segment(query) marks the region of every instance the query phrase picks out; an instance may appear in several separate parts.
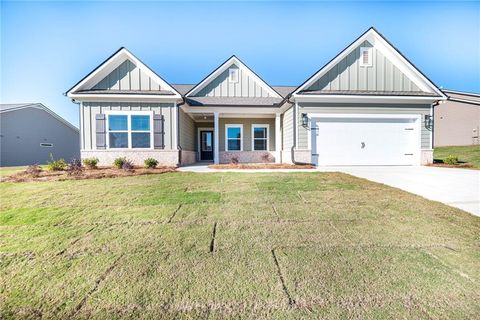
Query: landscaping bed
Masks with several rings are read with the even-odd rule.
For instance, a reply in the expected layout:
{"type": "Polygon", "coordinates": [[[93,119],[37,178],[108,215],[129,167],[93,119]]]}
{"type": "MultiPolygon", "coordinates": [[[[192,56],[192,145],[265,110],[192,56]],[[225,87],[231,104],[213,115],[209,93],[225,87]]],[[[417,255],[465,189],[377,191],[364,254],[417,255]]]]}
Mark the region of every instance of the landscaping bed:
{"type": "Polygon", "coordinates": [[[433,166],[450,167],[457,168],[480,169],[480,145],[474,145],[470,146],[460,146],[438,147],[434,147],[434,161],[433,166]],[[459,163],[453,164],[448,164],[448,159],[453,157],[457,159],[459,163]]]}
{"type": "Polygon", "coordinates": [[[234,164],[231,163],[227,164],[212,164],[207,167],[214,169],[311,169],[316,168],[312,165],[307,164],[303,165],[294,164],[274,163],[242,163],[234,164]]]}
{"type": "Polygon", "coordinates": [[[146,168],[140,167],[129,170],[120,169],[109,167],[100,167],[96,169],[85,169],[74,174],[70,174],[65,171],[47,171],[43,170],[37,174],[32,174],[25,170],[8,175],[0,177],[0,181],[7,182],[22,182],[45,181],[79,180],[86,179],[94,179],[129,176],[135,176],[149,174],[159,174],[176,171],[176,167],[168,167],[146,168]]]}

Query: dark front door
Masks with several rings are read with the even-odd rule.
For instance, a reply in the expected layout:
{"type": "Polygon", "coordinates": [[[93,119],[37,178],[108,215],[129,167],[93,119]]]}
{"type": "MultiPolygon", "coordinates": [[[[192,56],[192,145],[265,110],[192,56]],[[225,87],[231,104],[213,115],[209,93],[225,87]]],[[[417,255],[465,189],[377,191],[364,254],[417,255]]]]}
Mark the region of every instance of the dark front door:
{"type": "Polygon", "coordinates": [[[213,160],[213,131],[209,130],[204,130],[200,131],[200,160],[213,160]]]}

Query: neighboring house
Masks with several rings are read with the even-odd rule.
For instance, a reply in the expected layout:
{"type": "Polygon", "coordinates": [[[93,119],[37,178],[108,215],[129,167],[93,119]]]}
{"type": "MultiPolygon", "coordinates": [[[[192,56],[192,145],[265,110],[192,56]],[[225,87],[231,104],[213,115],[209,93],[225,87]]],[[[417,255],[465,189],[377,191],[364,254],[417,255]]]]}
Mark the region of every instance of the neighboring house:
{"type": "Polygon", "coordinates": [[[476,94],[449,90],[443,90],[448,96],[448,100],[438,105],[434,106],[434,147],[447,146],[457,146],[476,145],[480,144],[479,132],[480,128],[480,94],[476,94]]]}
{"type": "Polygon", "coordinates": [[[98,157],[102,164],[111,164],[116,157],[125,156],[140,165],[147,157],[157,158],[162,164],[187,164],[199,161],[228,162],[235,158],[242,162],[254,162],[271,161],[289,163],[313,163],[319,165],[417,165],[432,162],[432,105],[447,97],[379,33],[374,28],[370,28],[322,68],[298,87],[272,87],[235,56],[228,59],[196,85],[170,85],[126,49],[121,48],[68,91],[67,96],[80,104],[81,150],[82,157],[98,157]]]}
{"type": "Polygon", "coordinates": [[[79,159],[80,154],[79,141],[79,130],[71,124],[40,103],[34,103],[30,104],[0,104],[0,166],[15,166],[37,164],[45,164],[50,158],[50,153],[55,159],[64,158],[67,162],[73,158],[79,159]]]}

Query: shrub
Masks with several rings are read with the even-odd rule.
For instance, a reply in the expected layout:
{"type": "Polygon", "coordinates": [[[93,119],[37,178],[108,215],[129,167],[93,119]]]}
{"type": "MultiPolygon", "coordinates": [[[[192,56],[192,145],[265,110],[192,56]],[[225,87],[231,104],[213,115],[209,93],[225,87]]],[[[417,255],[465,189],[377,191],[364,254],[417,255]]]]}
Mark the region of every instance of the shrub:
{"type": "Polygon", "coordinates": [[[458,161],[458,156],[454,155],[449,155],[445,158],[444,163],[447,164],[454,165],[458,164],[459,160],[458,161]]]}
{"type": "Polygon", "coordinates": [[[133,163],[129,160],[125,159],[122,165],[122,169],[126,171],[133,171],[134,167],[133,163]]]}
{"type": "Polygon", "coordinates": [[[239,163],[239,160],[237,156],[232,156],[230,160],[231,165],[232,164],[236,164],[235,165],[239,163]]]}
{"type": "Polygon", "coordinates": [[[156,159],[152,158],[147,158],[144,162],[146,168],[154,168],[158,165],[158,161],[156,159]]]}
{"type": "Polygon", "coordinates": [[[42,169],[38,164],[36,164],[28,166],[26,170],[25,171],[26,174],[33,177],[38,177],[43,170],[42,169]]]}
{"type": "Polygon", "coordinates": [[[97,158],[87,158],[83,160],[83,164],[89,169],[97,169],[97,165],[99,161],[99,159],[97,158]]]}
{"type": "Polygon", "coordinates": [[[66,169],[67,165],[67,164],[64,159],[60,159],[54,160],[53,156],[51,153],[50,156],[51,161],[47,162],[47,169],[50,171],[62,171],[66,169]]]}
{"type": "Polygon", "coordinates": [[[80,160],[73,158],[68,165],[67,172],[68,175],[78,175],[82,174],[83,170],[82,164],[80,160]]]}
{"type": "Polygon", "coordinates": [[[268,163],[272,161],[272,158],[270,153],[266,153],[262,154],[261,158],[264,163],[268,163]]]}
{"type": "Polygon", "coordinates": [[[113,164],[117,169],[121,169],[123,168],[123,164],[128,160],[124,157],[120,157],[115,159],[113,164]]]}

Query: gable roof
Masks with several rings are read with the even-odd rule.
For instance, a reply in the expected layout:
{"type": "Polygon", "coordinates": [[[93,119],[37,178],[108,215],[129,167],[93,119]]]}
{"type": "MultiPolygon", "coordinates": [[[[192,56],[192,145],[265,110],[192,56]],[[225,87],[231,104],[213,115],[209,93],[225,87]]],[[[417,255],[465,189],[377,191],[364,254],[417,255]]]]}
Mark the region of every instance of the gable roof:
{"type": "MultiPolygon", "coordinates": [[[[381,51],[384,55],[387,58],[417,86],[421,91],[429,93],[429,97],[434,97],[442,99],[446,99],[445,94],[429,79],[417,68],[396,48],[382,35],[378,32],[375,28],[371,27],[337,55],[296,89],[292,94],[295,95],[302,95],[307,93],[305,90],[316,81],[326,74],[343,59],[365,41],[367,41],[373,45],[376,49],[381,51]]],[[[347,92],[342,92],[343,95],[354,95],[359,94],[355,91],[351,91],[347,92]]],[[[402,91],[400,95],[408,95],[408,93],[402,91]]],[[[311,95],[316,94],[311,92],[309,94],[311,95]]],[[[397,91],[394,95],[397,95],[397,91]]]]}
{"type": "Polygon", "coordinates": [[[202,80],[185,94],[185,97],[192,97],[204,88],[221,74],[233,65],[235,65],[243,71],[244,71],[258,83],[264,89],[274,98],[283,98],[280,94],[269,85],[259,76],[239,59],[234,55],[233,55],[225,61],[202,80]]]}
{"type": "Polygon", "coordinates": [[[67,91],[66,95],[71,98],[83,97],[87,95],[107,96],[111,95],[122,96],[132,94],[150,96],[165,96],[177,98],[181,98],[181,94],[167,82],[124,47],[122,47],[114,53],[67,91]],[[92,88],[119,66],[128,59],[130,61],[143,72],[160,85],[161,90],[149,90],[149,95],[145,91],[129,92],[118,90],[92,90],[92,88]]]}
{"type": "Polygon", "coordinates": [[[470,104],[478,106],[480,106],[480,94],[468,92],[454,91],[455,90],[444,89],[443,92],[445,92],[448,96],[448,100],[470,104]]]}
{"type": "Polygon", "coordinates": [[[42,110],[46,112],[56,119],[64,124],[70,128],[78,132],[80,130],[79,129],[69,122],[48,108],[41,103],[25,103],[21,104],[0,104],[0,113],[3,113],[12,112],[28,108],[36,108],[42,110]]]}
{"type": "MultiPolygon", "coordinates": [[[[283,86],[279,85],[279,86],[272,85],[271,87],[284,98],[294,91],[297,87],[298,86],[283,86]]],[[[195,84],[172,84],[172,85],[180,94],[184,95],[190,91],[194,86],[195,88],[195,84]]]]}

